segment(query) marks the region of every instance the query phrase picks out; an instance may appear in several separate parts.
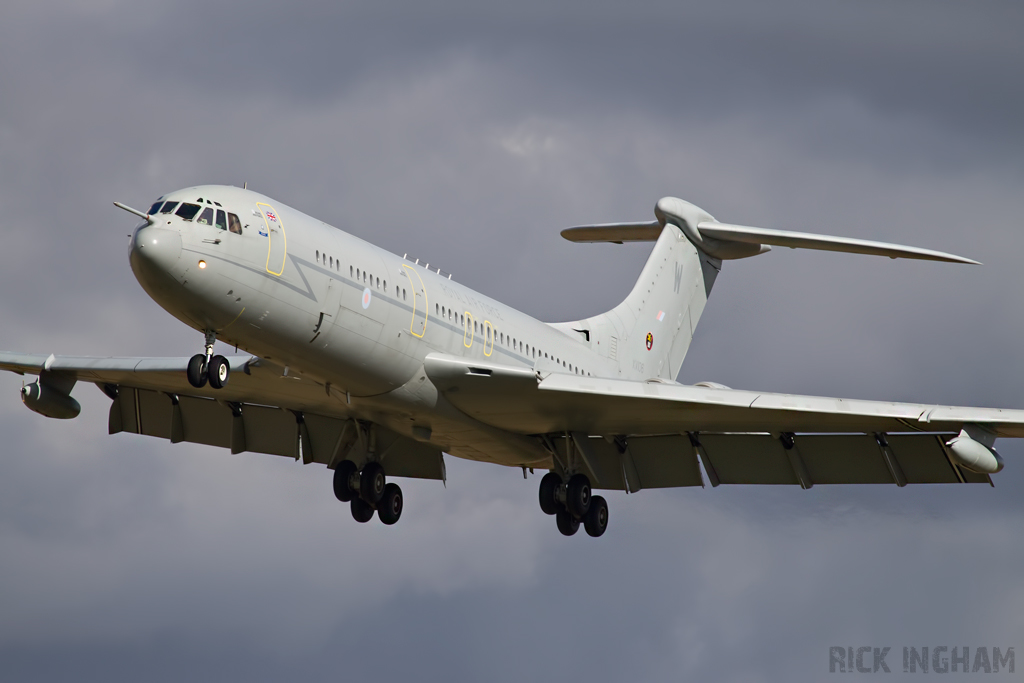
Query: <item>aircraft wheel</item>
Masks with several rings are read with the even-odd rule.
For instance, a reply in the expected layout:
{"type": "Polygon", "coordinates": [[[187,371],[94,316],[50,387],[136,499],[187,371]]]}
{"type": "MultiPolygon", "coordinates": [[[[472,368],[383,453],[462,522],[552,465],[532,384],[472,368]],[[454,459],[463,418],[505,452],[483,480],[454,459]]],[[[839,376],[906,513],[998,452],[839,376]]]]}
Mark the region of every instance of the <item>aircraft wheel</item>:
{"type": "Polygon", "coordinates": [[[351,513],[354,519],[360,523],[365,523],[372,519],[374,512],[374,508],[359,497],[353,497],[350,504],[351,513]]]}
{"type": "Polygon", "coordinates": [[[608,507],[605,499],[601,496],[592,496],[589,509],[584,519],[584,526],[587,534],[593,537],[599,537],[605,532],[608,522],[608,507]]]}
{"type": "Polygon", "coordinates": [[[377,511],[380,521],[386,525],[393,525],[398,521],[402,513],[404,503],[402,491],[398,485],[393,483],[387,483],[384,489],[383,495],[377,507],[377,511]]]}
{"type": "Polygon", "coordinates": [[[349,460],[344,460],[336,466],[334,471],[333,486],[335,495],[340,502],[349,502],[354,498],[354,493],[350,485],[351,477],[357,470],[355,463],[349,460]]]}
{"type": "Polygon", "coordinates": [[[230,368],[229,363],[226,358],[220,355],[216,355],[211,359],[208,370],[208,374],[210,386],[215,389],[223,388],[227,384],[230,373],[230,368]]]}
{"type": "Polygon", "coordinates": [[[187,377],[190,385],[196,388],[201,388],[206,385],[208,378],[205,355],[201,354],[195,354],[189,361],[187,367],[187,377]]]}
{"type": "Polygon", "coordinates": [[[572,536],[578,531],[580,524],[579,520],[566,510],[558,510],[556,517],[556,521],[558,529],[564,536],[572,536]]]}
{"type": "Polygon", "coordinates": [[[566,493],[566,504],[568,509],[577,520],[583,519],[587,512],[591,503],[591,485],[588,478],[582,474],[577,474],[572,476],[567,484],[566,493]]]}
{"type": "Polygon", "coordinates": [[[549,472],[541,479],[539,490],[539,500],[541,509],[545,514],[552,515],[556,514],[560,506],[556,498],[557,489],[562,485],[562,480],[561,476],[554,472],[549,472]]]}
{"type": "Polygon", "coordinates": [[[381,499],[384,493],[386,482],[383,468],[379,463],[373,462],[369,462],[364,467],[360,477],[360,495],[363,500],[371,505],[376,505],[381,499]]]}

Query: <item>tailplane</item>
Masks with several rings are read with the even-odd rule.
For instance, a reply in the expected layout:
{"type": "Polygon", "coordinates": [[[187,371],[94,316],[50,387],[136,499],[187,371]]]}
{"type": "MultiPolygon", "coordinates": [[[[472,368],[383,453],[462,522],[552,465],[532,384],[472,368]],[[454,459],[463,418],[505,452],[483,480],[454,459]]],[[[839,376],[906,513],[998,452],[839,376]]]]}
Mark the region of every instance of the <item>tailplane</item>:
{"type": "Polygon", "coordinates": [[[976,264],[973,260],[942,252],[881,242],[726,224],[717,221],[702,209],[681,199],[666,197],[658,201],[655,210],[657,221],[580,226],[563,230],[562,237],[575,242],[622,242],[655,241],[655,246],[633,289],[624,301],[609,312],[584,320],[553,325],[566,333],[585,331],[593,348],[616,363],[621,377],[635,379],[659,379],[675,381],[723,261],[752,257],[770,251],[771,245],[902,258],[976,264]]]}

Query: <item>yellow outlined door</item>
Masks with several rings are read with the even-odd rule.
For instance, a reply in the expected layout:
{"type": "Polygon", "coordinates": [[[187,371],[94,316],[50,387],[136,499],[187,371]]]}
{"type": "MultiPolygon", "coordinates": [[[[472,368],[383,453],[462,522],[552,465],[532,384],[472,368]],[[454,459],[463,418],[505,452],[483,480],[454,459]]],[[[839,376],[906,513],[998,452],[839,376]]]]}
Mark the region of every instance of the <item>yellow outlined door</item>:
{"type": "Polygon", "coordinates": [[[423,337],[426,329],[428,314],[428,302],[424,283],[420,275],[413,266],[403,264],[408,279],[412,297],[412,317],[410,325],[410,333],[417,337],[423,337]]]}
{"type": "Polygon", "coordinates": [[[284,228],[278,213],[272,206],[262,203],[256,203],[262,213],[266,227],[265,231],[268,242],[268,253],[266,267],[267,272],[273,275],[280,276],[284,270],[286,254],[286,236],[284,228]]]}
{"type": "Polygon", "coordinates": [[[469,349],[472,345],[474,340],[473,317],[471,313],[467,310],[464,314],[464,346],[469,349]]]}
{"type": "Polygon", "coordinates": [[[489,320],[484,320],[484,332],[483,336],[484,348],[484,355],[489,357],[492,354],[494,345],[495,337],[493,325],[489,320]]]}

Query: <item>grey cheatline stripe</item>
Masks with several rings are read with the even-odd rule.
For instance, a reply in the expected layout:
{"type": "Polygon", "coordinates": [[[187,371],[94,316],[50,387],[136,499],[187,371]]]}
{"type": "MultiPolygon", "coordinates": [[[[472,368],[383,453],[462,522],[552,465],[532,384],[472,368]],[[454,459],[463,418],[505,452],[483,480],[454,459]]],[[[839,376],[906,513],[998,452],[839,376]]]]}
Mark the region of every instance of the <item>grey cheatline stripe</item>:
{"type": "MultiPolygon", "coordinates": [[[[288,282],[281,277],[257,270],[238,261],[224,256],[207,254],[190,249],[182,250],[207,258],[216,259],[274,281],[294,291],[315,302],[318,301],[304,272],[304,267],[313,270],[360,291],[365,288],[364,283],[343,276],[339,273],[327,269],[292,254],[288,254],[306,288],[304,290],[288,282]]],[[[378,292],[377,296],[387,303],[412,314],[413,307],[387,294],[382,294],[378,292]]],[[[519,360],[529,365],[530,361],[529,357],[519,355],[496,344],[495,348],[500,352],[513,359],[519,360]]],[[[457,334],[463,333],[462,327],[455,327],[445,320],[434,317],[433,324],[442,326],[457,334]]]]}

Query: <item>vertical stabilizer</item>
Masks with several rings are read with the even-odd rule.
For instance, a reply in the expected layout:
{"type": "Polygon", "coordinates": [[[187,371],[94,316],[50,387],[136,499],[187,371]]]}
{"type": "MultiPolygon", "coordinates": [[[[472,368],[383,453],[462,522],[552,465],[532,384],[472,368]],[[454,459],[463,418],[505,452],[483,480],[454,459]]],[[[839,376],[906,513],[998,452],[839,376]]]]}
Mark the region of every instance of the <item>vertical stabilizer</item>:
{"type": "Polygon", "coordinates": [[[691,342],[693,334],[721,266],[721,261],[697,250],[676,225],[669,223],[663,227],[652,252],[631,292],[622,303],[609,312],[580,321],[557,325],[561,327],[589,330],[592,347],[617,363],[619,376],[632,379],[658,379],[675,380],[691,342]]]}

